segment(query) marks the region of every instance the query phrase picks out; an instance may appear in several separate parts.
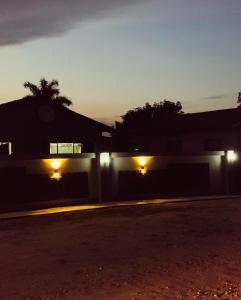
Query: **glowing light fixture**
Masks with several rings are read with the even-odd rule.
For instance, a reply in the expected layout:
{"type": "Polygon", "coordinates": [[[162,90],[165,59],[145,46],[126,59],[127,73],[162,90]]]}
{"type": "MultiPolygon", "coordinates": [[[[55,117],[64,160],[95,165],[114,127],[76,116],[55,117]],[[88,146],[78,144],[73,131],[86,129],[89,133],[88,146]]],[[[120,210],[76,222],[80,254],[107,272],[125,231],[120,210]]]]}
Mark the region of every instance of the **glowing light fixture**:
{"type": "Polygon", "coordinates": [[[110,153],[106,153],[108,152],[104,153],[101,153],[100,156],[100,162],[101,166],[109,166],[110,162],[110,153]]]}
{"type": "Polygon", "coordinates": [[[228,152],[227,150],[227,161],[231,163],[235,162],[238,158],[238,157],[237,153],[233,150],[229,150],[228,152]]]}
{"type": "Polygon", "coordinates": [[[144,157],[140,157],[139,160],[139,164],[140,166],[139,170],[138,170],[141,175],[146,175],[147,171],[146,167],[145,169],[146,162],[146,158],[144,157]]]}
{"type": "Polygon", "coordinates": [[[148,167],[152,158],[153,157],[145,156],[141,156],[137,157],[133,157],[133,158],[137,164],[138,166],[137,172],[143,175],[147,175],[146,174],[148,170],[148,167]]]}
{"type": "Polygon", "coordinates": [[[146,175],[147,171],[148,170],[144,167],[146,166],[141,166],[139,170],[138,170],[141,175],[146,175]]]}
{"type": "Polygon", "coordinates": [[[144,167],[146,164],[146,158],[145,157],[141,157],[140,156],[139,161],[140,166],[144,167]]]}
{"type": "Polygon", "coordinates": [[[52,170],[55,169],[53,170],[63,169],[66,165],[69,159],[55,158],[53,159],[44,159],[43,162],[45,165],[45,166],[48,170],[52,170]]]}
{"type": "Polygon", "coordinates": [[[58,170],[60,168],[61,164],[60,160],[56,159],[52,159],[54,160],[51,160],[51,165],[54,170],[58,170]]]}
{"type": "Polygon", "coordinates": [[[44,159],[43,162],[45,166],[45,170],[46,168],[49,175],[49,179],[50,178],[57,181],[61,179],[62,177],[62,172],[65,168],[66,164],[68,163],[69,159],[55,158],[53,159],[44,159]]]}
{"type": "Polygon", "coordinates": [[[57,170],[55,170],[51,176],[50,177],[50,178],[58,181],[59,180],[62,178],[62,174],[57,170]]]}
{"type": "Polygon", "coordinates": [[[51,168],[52,169],[53,169],[51,173],[50,174],[50,178],[54,180],[58,181],[62,178],[62,174],[60,170],[61,166],[62,166],[63,160],[59,159],[52,159],[49,161],[51,168]]]}
{"type": "Polygon", "coordinates": [[[54,170],[52,174],[50,176],[51,179],[59,181],[62,177],[62,175],[60,171],[59,170],[60,166],[61,168],[61,161],[57,159],[53,159],[52,161],[51,159],[51,165],[54,170]]]}

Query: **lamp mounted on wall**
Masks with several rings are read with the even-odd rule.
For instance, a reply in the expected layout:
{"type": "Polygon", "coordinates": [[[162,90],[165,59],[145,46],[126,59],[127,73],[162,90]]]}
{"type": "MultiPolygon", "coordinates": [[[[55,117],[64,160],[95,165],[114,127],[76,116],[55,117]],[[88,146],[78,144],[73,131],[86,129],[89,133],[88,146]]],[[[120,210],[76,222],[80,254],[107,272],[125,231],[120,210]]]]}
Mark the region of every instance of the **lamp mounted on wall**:
{"type": "Polygon", "coordinates": [[[58,170],[54,170],[53,173],[52,173],[50,178],[54,180],[59,181],[62,177],[62,175],[60,171],[58,170]]]}
{"type": "Polygon", "coordinates": [[[145,176],[147,172],[146,163],[147,161],[145,157],[139,157],[138,159],[139,167],[137,171],[139,171],[137,172],[144,176],[144,174],[145,176]]]}
{"type": "Polygon", "coordinates": [[[145,174],[146,176],[147,170],[145,167],[146,166],[142,166],[138,169],[138,173],[139,173],[144,176],[145,174]]]}
{"type": "Polygon", "coordinates": [[[233,150],[228,150],[227,153],[227,161],[230,163],[235,163],[233,162],[237,161],[238,157],[237,153],[233,150]]]}
{"type": "Polygon", "coordinates": [[[103,166],[108,167],[110,164],[111,159],[110,157],[110,153],[106,152],[102,152],[104,153],[100,153],[100,165],[103,166]]]}
{"type": "Polygon", "coordinates": [[[47,173],[49,178],[54,180],[57,181],[61,180],[63,174],[65,169],[68,164],[69,159],[67,158],[52,158],[50,159],[44,159],[42,160],[44,168],[44,173],[47,173]]]}
{"type": "Polygon", "coordinates": [[[61,163],[61,161],[57,159],[53,159],[55,160],[51,160],[51,165],[53,169],[53,171],[50,176],[51,179],[58,181],[62,178],[62,175],[60,171],[61,163]]]}

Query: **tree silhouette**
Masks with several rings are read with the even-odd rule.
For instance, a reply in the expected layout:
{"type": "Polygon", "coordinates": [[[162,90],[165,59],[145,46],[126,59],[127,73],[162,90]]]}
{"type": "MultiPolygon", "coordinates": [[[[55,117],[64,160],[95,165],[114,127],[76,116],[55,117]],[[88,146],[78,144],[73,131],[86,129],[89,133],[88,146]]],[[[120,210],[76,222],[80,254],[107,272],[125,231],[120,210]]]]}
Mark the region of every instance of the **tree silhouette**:
{"type": "Polygon", "coordinates": [[[24,87],[30,90],[31,94],[31,95],[26,96],[25,98],[35,99],[40,101],[47,102],[56,103],[62,106],[69,106],[73,103],[72,102],[71,100],[63,96],[59,96],[59,90],[58,85],[59,87],[59,83],[57,80],[53,80],[49,83],[45,78],[41,78],[40,81],[39,85],[36,85],[30,82],[26,82],[24,83],[24,87]]]}
{"type": "Polygon", "coordinates": [[[176,115],[183,114],[181,102],[174,102],[166,100],[162,101],[156,102],[152,105],[147,102],[143,107],[139,107],[128,111],[125,115],[121,116],[123,122],[115,122],[115,129],[113,137],[113,142],[115,148],[123,151],[133,151],[133,145],[132,140],[135,135],[135,131],[141,128],[144,128],[153,121],[157,121],[163,118],[167,119],[166,118],[172,115],[176,115]]]}
{"type": "Polygon", "coordinates": [[[129,130],[133,128],[135,128],[141,125],[146,124],[154,120],[160,119],[165,116],[181,114],[183,113],[181,104],[179,101],[175,103],[175,102],[164,100],[165,101],[156,102],[152,105],[147,102],[143,107],[139,107],[132,110],[129,110],[125,115],[121,116],[122,120],[122,122],[116,122],[116,130],[120,129],[129,130]]]}
{"type": "Polygon", "coordinates": [[[241,90],[238,94],[238,97],[237,102],[239,105],[240,108],[241,106],[241,90]]]}

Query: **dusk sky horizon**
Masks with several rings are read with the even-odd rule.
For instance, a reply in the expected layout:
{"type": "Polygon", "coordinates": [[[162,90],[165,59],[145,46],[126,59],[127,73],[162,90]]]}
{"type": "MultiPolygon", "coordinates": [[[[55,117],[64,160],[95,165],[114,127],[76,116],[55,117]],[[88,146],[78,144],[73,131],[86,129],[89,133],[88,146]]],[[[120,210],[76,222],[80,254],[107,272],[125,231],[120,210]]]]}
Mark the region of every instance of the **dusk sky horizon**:
{"type": "Polygon", "coordinates": [[[109,124],[131,109],[145,104],[166,99],[182,102],[184,112],[194,112],[237,107],[237,96],[241,88],[241,0],[204,0],[200,1],[188,0],[87,0],[42,0],[11,0],[7,2],[0,0],[0,47],[1,79],[0,104],[26,96],[29,92],[22,86],[25,81],[36,83],[43,77],[49,80],[55,79],[59,81],[61,94],[70,98],[74,104],[70,109],[109,124]]]}

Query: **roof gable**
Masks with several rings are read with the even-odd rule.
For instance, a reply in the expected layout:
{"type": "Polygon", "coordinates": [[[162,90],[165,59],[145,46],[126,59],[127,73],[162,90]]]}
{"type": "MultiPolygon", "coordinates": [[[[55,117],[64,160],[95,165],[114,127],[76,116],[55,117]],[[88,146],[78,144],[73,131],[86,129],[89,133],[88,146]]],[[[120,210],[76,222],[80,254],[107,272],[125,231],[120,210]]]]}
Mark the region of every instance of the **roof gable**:
{"type": "Polygon", "coordinates": [[[77,113],[69,109],[58,104],[40,101],[33,99],[24,98],[24,99],[17,100],[0,105],[0,138],[19,138],[41,136],[54,140],[59,139],[67,141],[70,139],[94,140],[98,136],[100,136],[103,131],[111,132],[111,128],[106,125],[87,117],[77,113]]]}

